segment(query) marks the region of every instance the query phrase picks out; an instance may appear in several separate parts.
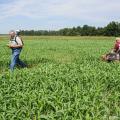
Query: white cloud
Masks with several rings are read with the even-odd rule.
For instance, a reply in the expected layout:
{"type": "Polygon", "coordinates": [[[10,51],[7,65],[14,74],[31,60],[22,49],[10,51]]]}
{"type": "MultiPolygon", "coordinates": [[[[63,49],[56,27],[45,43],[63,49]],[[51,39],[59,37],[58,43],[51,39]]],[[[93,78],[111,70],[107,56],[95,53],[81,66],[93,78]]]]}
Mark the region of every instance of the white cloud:
{"type": "Polygon", "coordinates": [[[29,16],[29,13],[25,14],[24,9],[30,5],[32,5],[33,1],[34,0],[24,0],[26,1],[22,0],[18,0],[20,1],[14,1],[10,3],[4,4],[0,4],[1,12],[0,13],[0,17],[1,15],[0,19],[5,19],[3,18],[11,17],[17,15],[21,15],[19,14],[23,15],[27,15],[28,14],[29,16]]]}
{"type": "Polygon", "coordinates": [[[113,20],[117,20],[118,22],[120,19],[119,20],[120,7],[119,9],[120,1],[118,0],[19,0],[15,1],[13,0],[13,2],[10,2],[6,4],[0,4],[0,21],[5,21],[3,20],[8,19],[17,16],[24,16],[31,20],[40,20],[40,22],[47,21],[50,25],[50,22],[55,22],[56,25],[59,24],[59,23],[61,19],[61,23],[68,20],[69,24],[74,24],[76,20],[77,21],[85,21],[84,25],[85,24],[87,24],[91,23],[94,25],[98,24],[98,25],[102,23],[105,24],[113,20]],[[74,21],[70,23],[69,20],[72,21],[72,20],[74,21]]]}

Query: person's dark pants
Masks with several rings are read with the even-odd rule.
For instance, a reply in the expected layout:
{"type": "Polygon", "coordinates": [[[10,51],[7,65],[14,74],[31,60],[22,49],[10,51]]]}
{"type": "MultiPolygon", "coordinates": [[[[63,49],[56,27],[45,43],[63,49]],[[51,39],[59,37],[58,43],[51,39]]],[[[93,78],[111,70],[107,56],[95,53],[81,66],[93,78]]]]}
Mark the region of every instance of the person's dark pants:
{"type": "Polygon", "coordinates": [[[10,67],[11,71],[13,71],[15,66],[18,65],[22,67],[22,68],[27,67],[25,63],[20,60],[19,58],[22,48],[12,48],[12,57],[10,67]]]}

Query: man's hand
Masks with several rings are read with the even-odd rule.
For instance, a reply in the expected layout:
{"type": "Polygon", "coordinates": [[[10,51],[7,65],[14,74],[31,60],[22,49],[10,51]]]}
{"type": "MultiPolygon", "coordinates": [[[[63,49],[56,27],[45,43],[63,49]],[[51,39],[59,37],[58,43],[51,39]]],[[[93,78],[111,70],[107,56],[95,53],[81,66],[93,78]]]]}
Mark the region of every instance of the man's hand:
{"type": "Polygon", "coordinates": [[[6,44],[8,45],[6,46],[10,48],[12,46],[10,44],[6,44]]]}
{"type": "Polygon", "coordinates": [[[115,49],[112,49],[110,53],[114,53],[115,51],[115,49]]]}
{"type": "Polygon", "coordinates": [[[10,48],[14,48],[14,46],[9,44],[7,46],[10,48]]]}

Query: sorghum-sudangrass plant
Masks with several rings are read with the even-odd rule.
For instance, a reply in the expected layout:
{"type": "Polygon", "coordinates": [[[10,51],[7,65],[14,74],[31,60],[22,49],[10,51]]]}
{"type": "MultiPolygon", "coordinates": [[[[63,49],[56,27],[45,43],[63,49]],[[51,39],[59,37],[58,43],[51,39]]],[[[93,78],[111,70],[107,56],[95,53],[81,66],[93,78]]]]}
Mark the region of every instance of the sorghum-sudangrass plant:
{"type": "Polygon", "coordinates": [[[9,70],[9,64],[11,51],[4,45],[7,44],[7,38],[4,38],[0,43],[0,57],[1,55],[0,64],[0,119],[3,120],[119,120],[120,116],[120,63],[105,63],[100,60],[100,56],[108,51],[113,46],[114,42],[114,38],[110,37],[109,38],[105,37],[43,37],[32,37],[28,37],[24,37],[25,45],[21,55],[21,59],[25,61],[30,67],[25,69],[16,68],[12,74],[9,70]]]}

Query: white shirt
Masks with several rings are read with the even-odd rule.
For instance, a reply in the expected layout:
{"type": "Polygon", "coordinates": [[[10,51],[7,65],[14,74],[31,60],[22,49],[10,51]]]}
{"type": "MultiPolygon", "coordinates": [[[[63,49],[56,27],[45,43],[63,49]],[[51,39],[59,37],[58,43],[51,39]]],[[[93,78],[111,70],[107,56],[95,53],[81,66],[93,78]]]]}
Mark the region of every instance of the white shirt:
{"type": "Polygon", "coordinates": [[[23,45],[21,38],[17,36],[16,36],[8,42],[10,43],[8,44],[13,45],[23,45]]]}

